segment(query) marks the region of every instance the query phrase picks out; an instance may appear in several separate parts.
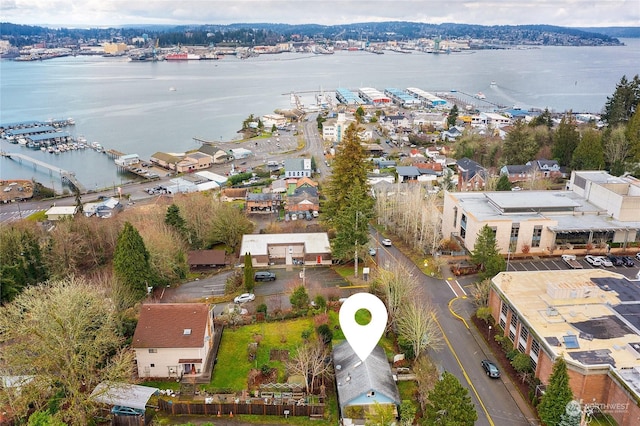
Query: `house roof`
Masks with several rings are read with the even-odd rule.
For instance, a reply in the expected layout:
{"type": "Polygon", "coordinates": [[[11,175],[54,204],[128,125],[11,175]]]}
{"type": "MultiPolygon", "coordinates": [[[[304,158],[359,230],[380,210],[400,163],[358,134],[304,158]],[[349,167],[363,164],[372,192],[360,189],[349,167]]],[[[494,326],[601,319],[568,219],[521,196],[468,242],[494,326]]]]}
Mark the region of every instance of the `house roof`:
{"type": "Polygon", "coordinates": [[[225,188],[227,189],[223,189],[222,194],[227,197],[234,198],[245,198],[247,194],[247,189],[245,188],[225,188]]]}
{"type": "Polygon", "coordinates": [[[207,304],[195,303],[165,303],[161,304],[146,304],[142,306],[137,326],[132,341],[132,348],[195,348],[203,346],[209,317],[209,308],[207,304]]]}
{"type": "Polygon", "coordinates": [[[178,157],[164,152],[155,152],[151,157],[151,159],[154,159],[168,163],[176,163],[182,160],[178,157]]]}
{"type": "Polygon", "coordinates": [[[477,174],[486,175],[486,170],[478,163],[470,159],[465,157],[457,161],[457,165],[460,173],[464,175],[466,181],[472,178],[477,174]]]}
{"type": "Polygon", "coordinates": [[[305,176],[297,180],[296,185],[296,187],[300,187],[304,185],[309,185],[315,187],[319,186],[317,185],[319,184],[308,177],[305,176]]]}
{"type": "Polygon", "coordinates": [[[188,153],[186,157],[188,158],[195,159],[205,159],[212,160],[213,158],[213,156],[206,153],[195,151],[197,152],[188,153]]]}
{"type": "Polygon", "coordinates": [[[418,162],[413,165],[422,171],[422,169],[427,170],[432,170],[438,172],[442,172],[443,168],[441,163],[431,162],[426,163],[422,162],[418,162]]]}
{"type": "Polygon", "coordinates": [[[225,264],[225,250],[194,250],[188,252],[188,265],[221,265],[225,264]]]}
{"type": "Polygon", "coordinates": [[[54,206],[50,208],[44,213],[47,215],[74,215],[77,211],[78,206],[54,206]]]}
{"type": "Polygon", "coordinates": [[[304,159],[302,158],[295,158],[291,159],[285,159],[284,162],[284,167],[286,171],[292,171],[305,170],[305,166],[304,159]]]}
{"type": "Polygon", "coordinates": [[[399,176],[413,177],[417,177],[420,176],[420,172],[417,167],[413,166],[400,166],[395,168],[399,176]]]}
{"type": "Polygon", "coordinates": [[[510,174],[516,174],[527,173],[531,171],[531,166],[529,165],[506,165],[502,167],[510,174]]]}
{"type": "Polygon", "coordinates": [[[342,409],[360,396],[366,395],[372,391],[382,394],[399,405],[400,401],[399,391],[395,382],[383,348],[377,345],[368,357],[363,361],[357,356],[347,341],[334,346],[333,352],[333,361],[336,378],[339,404],[342,409]]]}
{"type": "Polygon", "coordinates": [[[317,233],[294,233],[272,234],[245,234],[242,239],[242,243],[240,253],[251,253],[252,256],[267,254],[269,245],[286,245],[284,244],[294,245],[303,244],[305,248],[305,253],[331,253],[331,248],[329,243],[328,234],[325,232],[317,233]]]}

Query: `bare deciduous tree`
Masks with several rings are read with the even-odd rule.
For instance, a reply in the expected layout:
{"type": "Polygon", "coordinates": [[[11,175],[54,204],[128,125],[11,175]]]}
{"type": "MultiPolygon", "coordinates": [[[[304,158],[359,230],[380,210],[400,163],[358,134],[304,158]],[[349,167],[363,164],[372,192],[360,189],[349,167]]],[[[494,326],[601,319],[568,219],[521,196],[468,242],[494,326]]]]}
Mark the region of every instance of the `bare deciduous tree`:
{"type": "Polygon", "coordinates": [[[323,376],[330,376],[333,372],[331,363],[325,362],[330,355],[329,348],[319,341],[314,341],[298,347],[295,356],[287,362],[287,368],[290,374],[301,375],[304,379],[307,393],[313,393],[315,389],[317,379],[323,376]]]}
{"type": "Polygon", "coordinates": [[[418,387],[418,399],[423,411],[428,401],[428,395],[439,378],[439,372],[437,367],[429,357],[425,354],[424,354],[416,358],[413,369],[415,374],[418,387]]]}
{"type": "Polygon", "coordinates": [[[389,317],[387,324],[388,330],[397,331],[397,322],[401,312],[402,306],[415,298],[418,293],[418,283],[417,278],[412,275],[408,269],[401,264],[394,264],[388,269],[378,268],[376,277],[374,280],[374,285],[383,294],[389,317]]]}
{"type": "Polygon", "coordinates": [[[430,305],[426,305],[414,299],[403,305],[397,323],[398,334],[411,343],[413,348],[413,352],[416,358],[425,350],[429,348],[436,350],[440,348],[442,340],[440,328],[435,318],[435,311],[430,305]]]}

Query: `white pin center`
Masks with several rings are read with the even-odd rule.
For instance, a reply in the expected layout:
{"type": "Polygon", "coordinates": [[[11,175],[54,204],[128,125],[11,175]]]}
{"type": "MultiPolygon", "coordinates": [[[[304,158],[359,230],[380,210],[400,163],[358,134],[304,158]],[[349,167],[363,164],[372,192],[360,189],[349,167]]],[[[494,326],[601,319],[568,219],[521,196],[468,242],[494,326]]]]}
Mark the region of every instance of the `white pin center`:
{"type": "Polygon", "coordinates": [[[378,343],[387,325],[387,311],[383,302],[377,297],[369,293],[356,293],[345,300],[340,309],[339,314],[339,320],[341,328],[349,344],[363,363],[378,343]],[[371,315],[371,319],[369,323],[365,325],[359,325],[355,318],[356,312],[361,309],[369,311],[371,315]]]}

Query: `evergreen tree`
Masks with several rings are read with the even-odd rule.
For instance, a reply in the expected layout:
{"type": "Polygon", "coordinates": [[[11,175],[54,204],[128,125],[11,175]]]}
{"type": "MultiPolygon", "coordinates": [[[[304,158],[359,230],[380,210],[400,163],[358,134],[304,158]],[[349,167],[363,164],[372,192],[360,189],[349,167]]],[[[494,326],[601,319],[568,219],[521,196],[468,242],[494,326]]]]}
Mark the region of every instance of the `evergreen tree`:
{"type": "Polygon", "coordinates": [[[610,127],[619,124],[626,124],[635,113],[640,102],[640,77],[636,74],[632,81],[628,81],[626,75],[622,77],[615,90],[612,96],[607,98],[602,118],[610,127]]]}
{"type": "Polygon", "coordinates": [[[510,181],[508,175],[504,174],[502,174],[499,179],[496,186],[496,190],[499,191],[509,191],[513,188],[510,181]]]}
{"type": "Polygon", "coordinates": [[[244,282],[245,288],[247,292],[252,293],[255,286],[254,270],[252,262],[251,254],[247,252],[244,256],[244,282]]]}
{"type": "Polygon", "coordinates": [[[425,409],[424,425],[468,426],[473,426],[478,417],[475,407],[468,394],[468,389],[462,386],[456,377],[448,372],[444,372],[441,380],[437,381],[434,387],[428,394],[428,400],[425,409]]]}
{"type": "Polygon", "coordinates": [[[150,260],[150,255],[146,247],[142,238],[135,227],[131,223],[127,221],[124,226],[118,237],[114,253],[113,265],[115,274],[131,291],[132,295],[138,299],[142,299],[147,294],[147,286],[154,286],[152,279],[153,275],[150,260]]]}
{"type": "Polygon", "coordinates": [[[300,285],[293,292],[290,297],[290,302],[292,306],[296,309],[303,309],[309,306],[310,299],[306,290],[304,286],[300,285]]]}
{"type": "Polygon", "coordinates": [[[17,226],[0,226],[0,303],[6,303],[22,292],[26,287],[40,283],[48,279],[49,273],[44,263],[37,234],[30,228],[21,224],[17,226]]]}
{"type": "Polygon", "coordinates": [[[480,266],[481,271],[478,276],[482,279],[489,278],[506,269],[506,263],[504,259],[500,254],[498,249],[495,235],[493,229],[486,225],[479,231],[471,256],[471,261],[480,266]]]}
{"type": "Polygon", "coordinates": [[[568,166],[571,162],[572,156],[577,146],[580,139],[575,120],[573,118],[570,112],[563,117],[554,134],[553,157],[563,166],[568,166]]]}
{"type": "Polygon", "coordinates": [[[549,129],[553,128],[553,123],[550,111],[546,108],[541,114],[534,118],[529,122],[529,126],[534,127],[545,126],[549,129]]]}
{"type": "Polygon", "coordinates": [[[447,117],[447,124],[449,128],[453,127],[456,123],[459,115],[459,110],[457,104],[454,104],[449,113],[447,117]]]}
{"type": "Polygon", "coordinates": [[[185,222],[184,218],[180,215],[180,211],[179,207],[175,204],[171,204],[167,209],[165,217],[165,223],[170,226],[174,228],[181,233],[185,230],[185,222]]]}
{"type": "Polygon", "coordinates": [[[636,163],[640,163],[640,108],[637,108],[635,112],[629,122],[626,128],[625,136],[629,143],[629,145],[631,160],[636,163]]]}
{"type": "Polygon", "coordinates": [[[332,251],[332,256],[336,259],[343,260],[354,259],[356,247],[359,255],[364,252],[369,241],[369,233],[368,229],[369,221],[374,217],[374,200],[369,196],[363,192],[360,186],[356,184],[346,196],[343,207],[335,215],[332,223],[336,232],[335,238],[331,241],[332,251]]]}
{"type": "Polygon", "coordinates": [[[366,156],[359,139],[357,135],[357,128],[353,123],[346,129],[343,140],[337,150],[335,158],[333,162],[331,175],[325,189],[327,200],[324,207],[326,217],[331,218],[335,217],[339,211],[345,207],[345,200],[354,187],[358,187],[361,192],[367,196],[369,193],[369,187],[367,183],[367,173],[372,165],[365,161],[366,156]]]}
{"type": "Polygon", "coordinates": [[[601,170],[604,166],[604,160],[602,140],[602,136],[600,132],[592,128],[588,128],[583,133],[577,147],[572,156],[571,167],[577,170],[601,170]]]}
{"type": "Polygon", "coordinates": [[[532,129],[526,125],[522,120],[518,120],[515,124],[513,128],[506,137],[503,146],[503,160],[508,164],[524,164],[533,159],[538,151],[539,147],[534,137],[532,129]]]}
{"type": "Polygon", "coordinates": [[[559,424],[566,411],[567,404],[574,398],[569,383],[569,378],[566,364],[563,357],[559,356],[556,360],[553,367],[552,373],[549,379],[549,383],[539,405],[537,407],[540,418],[546,426],[554,426],[559,424]]]}

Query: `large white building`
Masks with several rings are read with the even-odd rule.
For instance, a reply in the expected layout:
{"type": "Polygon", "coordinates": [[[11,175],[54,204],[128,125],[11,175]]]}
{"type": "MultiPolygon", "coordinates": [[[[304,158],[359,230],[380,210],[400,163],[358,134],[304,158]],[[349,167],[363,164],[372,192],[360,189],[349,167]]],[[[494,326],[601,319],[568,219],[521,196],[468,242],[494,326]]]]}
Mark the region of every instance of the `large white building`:
{"type": "Polygon", "coordinates": [[[473,250],[479,230],[485,225],[494,229],[498,246],[503,254],[525,252],[547,254],[561,246],[616,243],[625,248],[632,243],[640,243],[640,180],[630,177],[617,178],[602,171],[579,171],[573,173],[565,191],[458,192],[445,194],[442,230],[446,238],[453,237],[459,239],[468,250],[473,250]]]}

